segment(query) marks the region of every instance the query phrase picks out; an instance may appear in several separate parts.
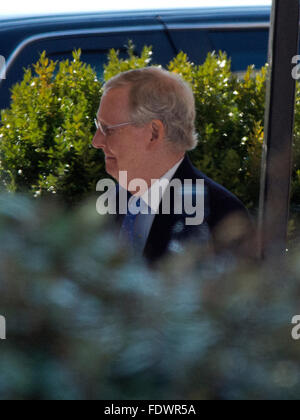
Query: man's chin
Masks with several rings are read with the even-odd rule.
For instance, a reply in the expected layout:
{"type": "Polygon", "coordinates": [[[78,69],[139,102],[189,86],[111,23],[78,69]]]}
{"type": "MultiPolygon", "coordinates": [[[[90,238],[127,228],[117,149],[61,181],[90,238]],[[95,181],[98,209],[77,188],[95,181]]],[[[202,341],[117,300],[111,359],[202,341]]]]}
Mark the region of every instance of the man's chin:
{"type": "Polygon", "coordinates": [[[105,158],[105,160],[106,172],[114,178],[116,179],[118,176],[118,169],[117,160],[114,158],[105,158]]]}

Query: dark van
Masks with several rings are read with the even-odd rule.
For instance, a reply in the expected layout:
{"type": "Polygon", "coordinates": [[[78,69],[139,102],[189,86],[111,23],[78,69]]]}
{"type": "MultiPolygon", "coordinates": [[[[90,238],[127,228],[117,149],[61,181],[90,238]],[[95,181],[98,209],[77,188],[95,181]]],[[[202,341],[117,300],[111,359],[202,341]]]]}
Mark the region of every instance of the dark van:
{"type": "Polygon", "coordinates": [[[267,62],[268,37],[270,16],[270,7],[241,7],[235,8],[179,9],[175,10],[98,13],[16,18],[0,20],[0,53],[3,68],[4,59],[6,63],[6,78],[0,81],[0,110],[9,105],[11,86],[22,79],[24,68],[37,61],[41,52],[46,50],[48,56],[55,60],[70,58],[74,49],[82,49],[82,59],[94,66],[100,76],[108,51],[112,48],[120,50],[120,54],[125,54],[128,40],[132,40],[136,48],[136,52],[140,53],[144,45],[151,45],[153,49],[153,63],[165,65],[181,50],[187,53],[190,59],[197,64],[203,62],[210,51],[225,51],[232,58],[232,68],[234,72],[243,72],[251,63],[259,68],[267,62]]]}

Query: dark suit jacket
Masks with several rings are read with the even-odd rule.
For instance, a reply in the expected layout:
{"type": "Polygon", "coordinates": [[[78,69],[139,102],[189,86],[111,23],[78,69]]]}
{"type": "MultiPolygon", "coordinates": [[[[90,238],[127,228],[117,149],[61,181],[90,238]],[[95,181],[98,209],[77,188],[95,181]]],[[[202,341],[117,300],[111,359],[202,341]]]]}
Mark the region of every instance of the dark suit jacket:
{"type": "MultiPolygon", "coordinates": [[[[179,179],[183,184],[185,180],[189,179],[195,184],[197,179],[204,179],[205,193],[205,205],[204,220],[202,224],[197,226],[186,225],[186,217],[192,217],[184,213],[175,215],[171,193],[171,214],[162,214],[162,203],[159,214],[156,215],[144,250],[144,256],[150,265],[158,261],[169,253],[178,251],[182,245],[190,241],[201,244],[210,244],[214,253],[218,254],[229,251],[241,254],[246,254],[253,251],[253,244],[249,245],[249,239],[253,239],[254,231],[253,224],[247,211],[243,204],[231,193],[223,187],[212,180],[193,166],[187,154],[185,158],[172,179],[179,179]]],[[[183,189],[182,200],[187,192],[183,189]]],[[[124,216],[118,218],[120,224],[124,216]]]]}

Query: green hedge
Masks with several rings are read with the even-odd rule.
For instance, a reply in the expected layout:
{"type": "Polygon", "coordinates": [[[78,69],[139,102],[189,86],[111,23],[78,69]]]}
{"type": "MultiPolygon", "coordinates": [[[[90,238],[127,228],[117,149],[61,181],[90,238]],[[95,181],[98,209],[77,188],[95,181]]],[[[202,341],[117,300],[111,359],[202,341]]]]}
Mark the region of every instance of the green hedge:
{"type": "MultiPolygon", "coordinates": [[[[101,96],[102,83],[92,68],[81,61],[79,51],[73,53],[73,61],[68,60],[58,63],[49,60],[44,52],[37,64],[26,70],[23,81],[13,87],[11,108],[1,112],[0,139],[0,179],[9,191],[29,191],[35,196],[50,194],[59,195],[66,203],[77,203],[84,197],[94,192],[97,181],[105,175],[103,154],[90,146],[95,131],[93,121],[101,96]]],[[[194,162],[199,169],[232,191],[251,209],[256,209],[258,204],[261,155],[262,148],[265,95],[266,66],[257,72],[253,67],[249,67],[244,77],[240,78],[232,73],[230,59],[222,52],[209,54],[204,64],[191,63],[185,53],[181,52],[168,64],[168,69],[181,75],[191,84],[196,97],[197,117],[196,125],[200,140],[197,149],[191,153],[194,162]]],[[[104,81],[109,80],[112,76],[127,70],[152,65],[152,47],[145,47],[140,57],[134,54],[134,46],[129,42],[127,59],[120,59],[117,51],[111,49],[104,70],[104,81]]],[[[292,204],[295,209],[300,197],[300,92],[298,88],[297,95],[293,177],[292,184],[292,204]]]]}
{"type": "Polygon", "coordinates": [[[9,191],[29,191],[36,197],[46,193],[59,194],[67,203],[76,203],[89,191],[94,189],[95,182],[103,172],[103,161],[90,146],[91,138],[94,127],[94,117],[99,101],[101,84],[97,79],[94,71],[88,66],[80,61],[80,53],[75,51],[73,62],[65,61],[60,63],[57,70],[57,64],[47,58],[44,52],[39,61],[34,67],[34,74],[30,68],[26,70],[23,81],[13,87],[11,108],[2,112],[0,134],[1,139],[0,148],[1,163],[0,170],[1,180],[9,191]]]}
{"type": "MultiPolygon", "coordinates": [[[[80,60],[80,51],[73,52],[73,61],[53,62],[43,53],[38,63],[31,69],[26,69],[23,81],[13,87],[11,107],[1,113],[0,139],[0,173],[1,181],[9,191],[29,191],[35,196],[47,194],[58,194],[66,203],[77,203],[85,196],[94,192],[96,183],[101,177],[105,176],[103,154],[92,149],[91,142],[94,131],[93,120],[100,101],[102,83],[97,77],[95,71],[80,60]]],[[[251,208],[257,206],[261,147],[263,135],[262,126],[264,110],[265,82],[266,69],[264,68],[254,77],[254,68],[249,68],[244,78],[240,80],[231,72],[230,61],[225,54],[209,54],[205,63],[198,65],[190,62],[182,51],[168,66],[169,70],[180,74],[191,83],[196,97],[197,113],[197,128],[200,139],[199,146],[192,154],[195,164],[204,172],[234,192],[251,208]]],[[[108,56],[108,61],[104,68],[104,79],[107,80],[122,71],[151,65],[152,51],[150,47],[145,47],[140,57],[133,53],[134,46],[129,44],[127,59],[120,59],[117,51],[111,50],[108,56]]]]}

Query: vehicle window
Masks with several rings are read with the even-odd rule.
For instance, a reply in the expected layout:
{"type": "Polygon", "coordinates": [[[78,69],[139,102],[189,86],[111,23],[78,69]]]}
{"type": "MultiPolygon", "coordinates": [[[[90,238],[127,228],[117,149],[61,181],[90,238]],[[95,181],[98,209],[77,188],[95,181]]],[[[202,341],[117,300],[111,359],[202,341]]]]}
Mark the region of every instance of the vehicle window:
{"type": "Polygon", "coordinates": [[[107,55],[110,49],[114,48],[120,51],[120,56],[126,57],[126,46],[131,39],[135,46],[136,53],[140,54],[145,45],[153,46],[153,64],[159,64],[166,65],[173,57],[173,52],[169,42],[165,34],[162,30],[147,30],[147,27],[144,31],[115,33],[86,34],[81,36],[58,36],[54,38],[37,40],[29,44],[17,56],[7,74],[7,80],[2,84],[1,88],[0,109],[9,103],[10,87],[23,78],[23,69],[34,63],[39,59],[39,55],[45,50],[50,58],[56,60],[60,60],[72,57],[72,50],[81,48],[82,52],[82,59],[92,66],[96,70],[99,77],[101,78],[103,73],[103,65],[107,60],[107,55]]]}
{"type": "Polygon", "coordinates": [[[225,51],[232,60],[232,71],[237,72],[244,71],[250,65],[254,64],[258,68],[262,67],[267,62],[268,40],[268,29],[236,30],[213,30],[193,29],[191,30],[171,30],[170,33],[177,48],[188,53],[190,60],[196,63],[203,62],[210,51],[225,51]]]}
{"type": "Polygon", "coordinates": [[[268,47],[269,31],[266,29],[254,29],[252,30],[239,30],[217,31],[210,31],[209,36],[214,49],[219,50],[226,51],[228,55],[232,60],[232,69],[235,73],[246,69],[250,65],[255,64],[256,68],[260,68],[266,64],[268,59],[268,47]]]}

